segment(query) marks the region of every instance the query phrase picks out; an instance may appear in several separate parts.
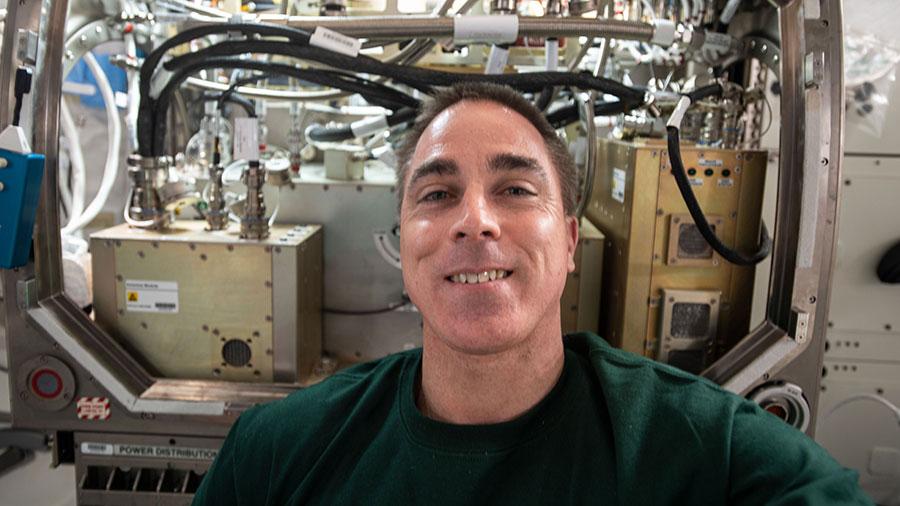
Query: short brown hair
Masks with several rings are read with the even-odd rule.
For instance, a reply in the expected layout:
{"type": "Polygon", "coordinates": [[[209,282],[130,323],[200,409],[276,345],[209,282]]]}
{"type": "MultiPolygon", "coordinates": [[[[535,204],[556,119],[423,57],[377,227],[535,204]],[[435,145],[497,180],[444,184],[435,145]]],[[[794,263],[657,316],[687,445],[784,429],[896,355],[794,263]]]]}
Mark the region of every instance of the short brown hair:
{"type": "Polygon", "coordinates": [[[415,124],[408,135],[398,155],[398,193],[401,208],[405,190],[405,185],[411,159],[422,135],[431,122],[444,110],[462,101],[490,101],[511,109],[521,115],[535,127],[542,137],[551,162],[557,172],[565,214],[569,216],[575,215],[577,204],[577,187],[574,163],[565,144],[558,136],[539,109],[512,88],[492,83],[472,82],[464,82],[440,89],[422,104],[415,124]]]}

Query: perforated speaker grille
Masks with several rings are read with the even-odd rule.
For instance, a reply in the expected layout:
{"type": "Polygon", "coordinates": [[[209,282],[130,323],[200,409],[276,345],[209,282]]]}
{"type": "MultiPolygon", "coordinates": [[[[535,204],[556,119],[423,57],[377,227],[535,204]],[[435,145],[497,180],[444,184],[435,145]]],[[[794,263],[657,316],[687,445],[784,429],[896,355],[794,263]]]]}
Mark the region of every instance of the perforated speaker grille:
{"type": "Polygon", "coordinates": [[[233,339],[225,343],[222,349],[222,354],[223,358],[228,365],[239,367],[245,366],[250,362],[251,356],[251,349],[243,340],[233,339]]]}

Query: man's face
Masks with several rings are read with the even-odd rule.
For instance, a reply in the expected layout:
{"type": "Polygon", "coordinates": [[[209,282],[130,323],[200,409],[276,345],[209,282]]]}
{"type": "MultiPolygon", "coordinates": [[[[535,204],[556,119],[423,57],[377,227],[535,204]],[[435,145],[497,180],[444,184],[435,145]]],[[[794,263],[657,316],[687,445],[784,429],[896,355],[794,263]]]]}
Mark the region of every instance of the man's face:
{"type": "Polygon", "coordinates": [[[573,253],[577,242],[577,219],[565,216],[559,181],[537,129],[521,115],[496,103],[484,101],[462,101],[439,114],[422,135],[410,163],[401,210],[401,250],[404,280],[411,299],[423,314],[426,338],[432,335],[456,351],[473,354],[490,354],[510,349],[533,335],[560,334],[559,302],[568,272],[574,269],[573,253]]]}

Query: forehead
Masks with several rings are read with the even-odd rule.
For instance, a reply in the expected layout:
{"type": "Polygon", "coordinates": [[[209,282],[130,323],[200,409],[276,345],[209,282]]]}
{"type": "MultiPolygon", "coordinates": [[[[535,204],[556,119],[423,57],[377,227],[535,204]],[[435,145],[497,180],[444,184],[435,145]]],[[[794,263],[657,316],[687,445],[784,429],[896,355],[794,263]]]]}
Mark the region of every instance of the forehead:
{"type": "Polygon", "coordinates": [[[546,168],[550,167],[549,157],[542,137],[534,125],[516,111],[495,102],[465,100],[449,107],[437,115],[424,131],[417,145],[409,164],[410,171],[431,159],[442,157],[458,159],[482,159],[491,154],[504,153],[518,154],[536,159],[546,168]]]}

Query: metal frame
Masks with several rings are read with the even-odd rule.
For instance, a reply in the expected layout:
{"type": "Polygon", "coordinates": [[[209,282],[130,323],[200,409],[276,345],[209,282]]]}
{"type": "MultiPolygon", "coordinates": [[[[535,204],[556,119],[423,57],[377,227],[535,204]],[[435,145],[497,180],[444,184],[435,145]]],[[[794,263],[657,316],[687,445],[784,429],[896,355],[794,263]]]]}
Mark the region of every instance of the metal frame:
{"type": "MultiPolygon", "coordinates": [[[[820,14],[813,19],[805,19],[803,0],[780,1],[782,44],[782,123],[778,205],[767,320],[705,372],[707,377],[742,395],[765,382],[779,378],[803,387],[814,414],[834,254],[839,202],[843,116],[842,27],[840,0],[821,0],[820,14]]],[[[0,66],[0,88],[11,97],[17,29],[31,30],[41,34],[33,102],[33,147],[47,158],[34,240],[34,262],[20,269],[1,272],[0,313],[5,319],[11,359],[24,360],[22,343],[29,343],[29,354],[38,349],[64,356],[77,365],[78,385],[110,396],[128,415],[107,426],[111,432],[180,433],[223,436],[235,416],[251,405],[286,396],[294,387],[281,384],[229,384],[226,389],[220,382],[181,381],[154,379],[109,336],[103,332],[61,293],[62,281],[57,185],[58,120],[67,1],[61,0],[10,2],[0,66]],[[154,419],[165,423],[147,424],[154,419]]],[[[21,418],[14,412],[14,424],[49,430],[95,430],[95,426],[21,418]]],[[[7,126],[10,117],[9,100],[0,100],[0,128],[7,126]]],[[[427,21],[443,34],[449,28],[444,21],[427,21]]],[[[603,26],[592,22],[590,29],[607,36],[603,26]]],[[[403,21],[394,19],[387,26],[396,31],[403,21]]]]}

